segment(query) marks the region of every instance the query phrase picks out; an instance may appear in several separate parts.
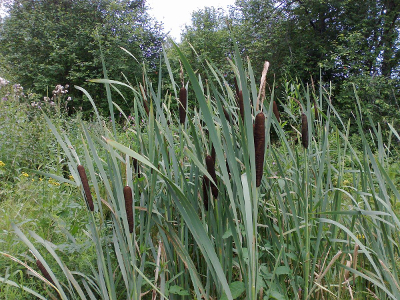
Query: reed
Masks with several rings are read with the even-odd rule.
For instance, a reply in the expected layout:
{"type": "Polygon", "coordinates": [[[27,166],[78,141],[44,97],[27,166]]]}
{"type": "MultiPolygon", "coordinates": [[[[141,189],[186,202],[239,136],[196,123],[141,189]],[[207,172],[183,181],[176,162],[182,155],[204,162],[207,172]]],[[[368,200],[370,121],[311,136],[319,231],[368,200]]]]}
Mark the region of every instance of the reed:
{"type": "Polygon", "coordinates": [[[92,197],[85,169],[82,165],[78,165],[77,168],[82,184],[84,191],[85,196],[87,204],[91,212],[92,211],[93,213],[94,209],[93,201],[92,197]]]}

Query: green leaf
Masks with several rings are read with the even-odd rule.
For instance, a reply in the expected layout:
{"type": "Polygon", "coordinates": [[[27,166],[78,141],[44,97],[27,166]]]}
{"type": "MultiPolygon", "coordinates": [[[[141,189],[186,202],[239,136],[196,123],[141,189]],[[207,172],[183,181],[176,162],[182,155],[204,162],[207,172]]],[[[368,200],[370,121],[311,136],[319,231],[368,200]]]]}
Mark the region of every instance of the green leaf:
{"type": "Polygon", "coordinates": [[[171,286],[169,290],[170,294],[175,294],[183,296],[188,296],[190,295],[188,291],[179,286],[175,285],[173,286],[171,286]]]}
{"type": "MultiPolygon", "coordinates": [[[[229,287],[231,291],[233,299],[235,299],[242,295],[243,293],[246,289],[244,282],[240,281],[235,281],[237,282],[231,282],[233,283],[229,284],[229,287]]],[[[225,293],[224,293],[220,300],[226,300],[228,299],[225,293]]]]}

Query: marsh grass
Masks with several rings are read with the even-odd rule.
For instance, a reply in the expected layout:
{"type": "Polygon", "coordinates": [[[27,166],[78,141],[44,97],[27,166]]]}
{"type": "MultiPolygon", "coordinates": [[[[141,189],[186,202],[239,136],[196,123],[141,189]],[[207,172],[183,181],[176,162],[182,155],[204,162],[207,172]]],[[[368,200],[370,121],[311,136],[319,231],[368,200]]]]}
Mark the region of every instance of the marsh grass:
{"type": "MultiPolygon", "coordinates": [[[[359,152],[351,145],[349,137],[350,120],[342,120],[330,102],[330,96],[321,84],[316,104],[312,100],[308,87],[292,85],[290,97],[281,101],[286,127],[274,112],[274,92],[261,108],[266,121],[256,129],[264,128],[266,146],[263,155],[262,180],[259,175],[259,159],[255,154],[260,148],[254,142],[253,124],[258,113],[256,83],[250,62],[241,62],[237,47],[232,69],[237,76],[234,92],[221,74],[208,63],[207,82],[195,74],[185,57],[177,48],[184,71],[189,79],[187,86],[193,90],[197,104],[192,111],[188,111],[183,125],[178,111],[172,113],[165,104],[171,95],[162,96],[161,73],[158,83],[147,82],[149,102],[148,115],[143,105],[143,93],[128,83],[114,81],[106,78],[91,81],[106,85],[106,90],[123,86],[132,90],[135,100],[132,104],[137,125],[142,117],[146,126],[134,128],[134,141],[126,141],[116,134],[115,125],[109,130],[97,115],[100,133],[92,133],[84,123],[80,124],[82,138],[79,143],[84,151],[78,154],[66,135],[61,134],[47,117],[46,121],[64,152],[72,178],[71,184],[81,191],[84,206],[84,193],[77,169],[78,165],[84,164],[93,197],[93,211],[85,209],[88,224],[85,233],[96,254],[89,270],[72,269],[60,259],[61,250],[53,246],[32,231],[28,235],[15,224],[13,230],[29,249],[31,258],[40,260],[54,284],[40,276],[35,276],[49,286],[46,291],[65,299],[374,299],[400,299],[398,241],[400,224],[394,209],[400,195],[387,170],[392,147],[382,139],[382,130],[390,130],[390,134],[400,139],[394,127],[382,129],[379,124],[373,126],[371,132],[372,146],[367,141],[360,116],[361,103],[355,94],[356,103],[354,121],[359,130],[363,151],[359,152]],[[293,144],[289,126],[302,137],[303,145],[293,144]],[[215,158],[206,156],[212,146],[215,150],[215,158]],[[269,134],[273,129],[278,138],[272,142],[269,134]],[[239,109],[237,101],[241,93],[243,101],[239,109]],[[133,201],[126,201],[128,188],[133,201]],[[232,120],[227,119],[224,109],[228,110],[232,120]],[[296,98],[297,108],[289,101],[296,98]],[[140,178],[136,167],[140,165],[140,178]],[[319,112],[312,114],[312,107],[319,112]]],[[[166,55],[165,59],[177,102],[179,86],[174,80],[166,55]]],[[[83,91],[97,113],[91,96],[83,91]]],[[[108,92],[109,106],[114,106],[108,92]]]]}

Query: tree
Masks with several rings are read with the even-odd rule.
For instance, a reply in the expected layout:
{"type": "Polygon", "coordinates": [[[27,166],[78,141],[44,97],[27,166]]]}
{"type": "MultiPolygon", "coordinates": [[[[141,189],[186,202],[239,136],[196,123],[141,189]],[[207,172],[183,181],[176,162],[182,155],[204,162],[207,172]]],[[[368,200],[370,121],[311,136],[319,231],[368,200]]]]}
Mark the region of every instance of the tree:
{"type": "MultiPolygon", "coordinates": [[[[122,79],[121,71],[129,78],[137,76],[141,77],[141,66],[119,48],[124,47],[136,57],[139,62],[147,61],[150,67],[154,66],[157,61],[163,39],[162,26],[148,16],[144,0],[42,0],[15,0],[9,5],[8,16],[2,20],[0,31],[0,53],[12,67],[12,71],[17,79],[24,87],[44,95],[48,89],[52,89],[57,84],[82,85],[93,93],[102,96],[103,87],[85,83],[87,79],[103,77],[99,45],[101,43],[110,79],[122,79]]],[[[73,96],[79,96],[78,91],[70,90],[73,96]]]]}

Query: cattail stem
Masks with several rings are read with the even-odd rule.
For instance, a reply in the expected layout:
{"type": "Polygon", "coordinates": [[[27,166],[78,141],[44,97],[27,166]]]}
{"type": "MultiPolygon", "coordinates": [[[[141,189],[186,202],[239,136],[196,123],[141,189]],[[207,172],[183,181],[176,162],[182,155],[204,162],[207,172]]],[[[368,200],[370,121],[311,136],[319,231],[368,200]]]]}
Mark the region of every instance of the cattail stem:
{"type": "Polygon", "coordinates": [[[187,91],[185,87],[183,87],[180,89],[179,98],[179,112],[180,124],[184,124],[185,122],[186,116],[187,98],[187,91]]]}
{"type": "Polygon", "coordinates": [[[92,197],[85,170],[83,166],[82,165],[78,165],[77,169],[81,180],[84,191],[85,196],[87,204],[91,212],[92,211],[93,213],[94,209],[93,201],[92,197]]]}
{"type": "Polygon", "coordinates": [[[206,164],[208,173],[210,174],[212,178],[215,183],[211,183],[211,188],[214,198],[217,198],[218,196],[218,189],[216,185],[217,183],[217,179],[215,169],[215,163],[212,157],[213,156],[207,155],[206,158],[206,164]]]}
{"type": "Polygon", "coordinates": [[[208,192],[210,183],[208,177],[205,175],[203,175],[203,187],[202,185],[203,191],[203,201],[205,210],[208,211],[209,205],[209,197],[208,192]]]}
{"type": "Polygon", "coordinates": [[[301,116],[302,122],[302,126],[301,130],[302,134],[302,144],[305,149],[308,149],[309,142],[308,129],[308,124],[307,117],[303,112],[301,116]]]}
{"type": "Polygon", "coordinates": [[[55,285],[53,280],[52,279],[50,275],[44,266],[41,262],[41,261],[37,259],[36,262],[37,267],[38,267],[42,274],[48,281],[54,285],[55,285]]]}
{"type": "Polygon", "coordinates": [[[125,206],[126,214],[128,222],[129,228],[129,232],[132,233],[133,231],[133,206],[132,191],[130,187],[129,186],[125,186],[123,189],[123,191],[125,202],[125,206]]]}
{"type": "Polygon", "coordinates": [[[256,187],[260,187],[263,174],[264,157],[265,149],[265,118],[264,114],[261,112],[256,115],[254,129],[254,135],[255,153],[256,175],[256,187]]]}

